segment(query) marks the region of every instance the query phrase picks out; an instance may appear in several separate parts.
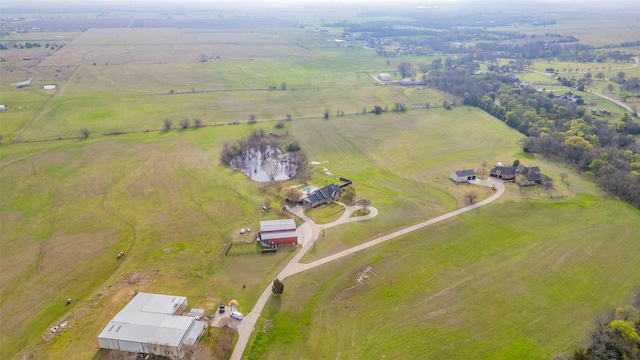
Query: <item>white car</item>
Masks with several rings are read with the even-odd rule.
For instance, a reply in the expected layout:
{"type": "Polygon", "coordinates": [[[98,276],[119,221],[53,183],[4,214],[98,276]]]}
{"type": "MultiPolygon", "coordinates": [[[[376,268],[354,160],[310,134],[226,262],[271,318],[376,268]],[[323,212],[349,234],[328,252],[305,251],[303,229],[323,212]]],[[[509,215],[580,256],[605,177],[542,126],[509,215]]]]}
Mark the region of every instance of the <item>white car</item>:
{"type": "Polygon", "coordinates": [[[243,318],[243,314],[237,311],[233,311],[230,313],[230,317],[238,320],[242,320],[243,318]]]}

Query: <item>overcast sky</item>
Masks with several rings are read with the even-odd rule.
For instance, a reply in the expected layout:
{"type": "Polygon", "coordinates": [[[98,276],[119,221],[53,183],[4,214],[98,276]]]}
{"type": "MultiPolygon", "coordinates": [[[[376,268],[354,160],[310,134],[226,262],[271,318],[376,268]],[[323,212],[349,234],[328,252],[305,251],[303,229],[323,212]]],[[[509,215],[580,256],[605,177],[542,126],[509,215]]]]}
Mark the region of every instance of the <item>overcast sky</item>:
{"type": "Polygon", "coordinates": [[[627,15],[632,15],[635,10],[640,18],[640,0],[620,0],[612,1],[590,0],[452,0],[0,0],[0,16],[8,10],[21,9],[36,9],[65,11],[65,9],[86,10],[97,7],[138,8],[149,6],[150,10],[167,8],[194,7],[211,9],[216,8],[237,8],[249,10],[251,6],[259,5],[270,6],[274,8],[283,8],[289,5],[295,8],[323,5],[331,6],[372,8],[405,6],[438,7],[449,5],[462,10],[468,10],[475,5],[480,6],[485,9],[517,11],[520,6],[531,8],[532,4],[539,12],[552,11],[565,4],[570,4],[575,7],[576,11],[588,11],[595,8],[601,8],[614,13],[618,8],[627,15]]]}

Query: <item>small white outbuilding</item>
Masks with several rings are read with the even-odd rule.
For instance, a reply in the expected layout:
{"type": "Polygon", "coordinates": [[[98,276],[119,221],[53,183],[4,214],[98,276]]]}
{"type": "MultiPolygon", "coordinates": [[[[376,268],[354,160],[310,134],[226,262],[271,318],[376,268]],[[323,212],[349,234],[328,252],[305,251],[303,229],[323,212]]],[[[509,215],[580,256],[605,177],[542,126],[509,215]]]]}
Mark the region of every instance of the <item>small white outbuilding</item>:
{"type": "Polygon", "coordinates": [[[476,180],[476,174],[475,170],[470,169],[472,170],[460,170],[452,172],[451,171],[450,177],[453,181],[458,182],[464,182],[469,181],[476,180]]]}

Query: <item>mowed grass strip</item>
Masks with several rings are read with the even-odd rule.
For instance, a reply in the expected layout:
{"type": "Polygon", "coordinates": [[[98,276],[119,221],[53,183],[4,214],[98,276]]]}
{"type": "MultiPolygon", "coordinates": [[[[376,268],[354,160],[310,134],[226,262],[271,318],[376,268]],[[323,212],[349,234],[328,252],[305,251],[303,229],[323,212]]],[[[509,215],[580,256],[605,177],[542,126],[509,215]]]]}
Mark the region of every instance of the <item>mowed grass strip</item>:
{"type": "Polygon", "coordinates": [[[261,358],[368,358],[384,356],[398,358],[540,359],[569,351],[581,342],[595,315],[625,300],[640,280],[640,274],[628,270],[634,268],[640,248],[634,236],[639,231],[638,210],[620,202],[584,196],[573,201],[561,204],[514,202],[492,205],[459,217],[285,280],[285,292],[281,299],[272,299],[264,314],[271,326],[262,337],[267,339],[261,358]],[[355,279],[368,265],[374,272],[360,284],[355,279]]]}

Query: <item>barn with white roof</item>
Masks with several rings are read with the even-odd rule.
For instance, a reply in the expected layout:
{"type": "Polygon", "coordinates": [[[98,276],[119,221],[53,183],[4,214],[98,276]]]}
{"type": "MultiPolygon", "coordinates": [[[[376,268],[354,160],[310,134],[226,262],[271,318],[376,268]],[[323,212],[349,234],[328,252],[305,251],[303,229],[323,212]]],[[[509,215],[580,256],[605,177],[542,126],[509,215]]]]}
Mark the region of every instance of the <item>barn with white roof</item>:
{"type": "Polygon", "coordinates": [[[280,220],[260,221],[260,228],[259,239],[264,243],[270,245],[296,245],[298,239],[296,231],[296,225],[294,219],[284,219],[280,220]]]}

